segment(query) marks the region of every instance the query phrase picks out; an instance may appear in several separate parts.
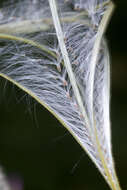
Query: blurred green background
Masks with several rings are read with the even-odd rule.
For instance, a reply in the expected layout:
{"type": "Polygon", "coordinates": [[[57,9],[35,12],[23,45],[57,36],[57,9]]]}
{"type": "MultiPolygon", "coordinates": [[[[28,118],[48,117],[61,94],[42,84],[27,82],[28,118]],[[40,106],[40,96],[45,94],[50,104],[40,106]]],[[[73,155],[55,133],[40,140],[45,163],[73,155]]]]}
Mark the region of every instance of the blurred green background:
{"type": "MultiPolygon", "coordinates": [[[[65,190],[105,190],[109,189],[104,180],[88,157],[72,137],[50,113],[31,98],[25,94],[21,90],[2,79],[0,79],[0,165],[3,166],[5,172],[10,180],[12,181],[16,179],[19,183],[23,184],[23,188],[21,190],[65,190]]],[[[109,43],[111,58],[111,79],[112,83],[111,88],[111,120],[112,132],[113,154],[115,159],[117,171],[120,181],[123,190],[127,190],[127,0],[115,0],[116,8],[108,28],[107,33],[108,45],[109,43]]]]}

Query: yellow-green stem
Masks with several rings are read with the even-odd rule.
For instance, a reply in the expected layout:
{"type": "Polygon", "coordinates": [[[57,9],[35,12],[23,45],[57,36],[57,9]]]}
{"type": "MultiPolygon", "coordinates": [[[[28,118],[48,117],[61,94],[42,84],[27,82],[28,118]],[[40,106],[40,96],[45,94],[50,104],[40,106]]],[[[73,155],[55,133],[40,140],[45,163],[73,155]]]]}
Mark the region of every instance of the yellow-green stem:
{"type": "Polygon", "coordinates": [[[39,44],[39,43],[29,39],[25,38],[12,35],[0,33],[0,39],[10,40],[14,40],[20,42],[22,42],[26,44],[29,44],[38,48],[50,55],[54,57],[55,58],[57,58],[57,55],[53,52],[47,48],[45,48],[47,47],[41,44],[39,44]]]}
{"type": "Polygon", "coordinates": [[[118,179],[117,178],[116,173],[114,168],[113,167],[115,178],[116,182],[115,180],[115,183],[112,175],[107,165],[107,162],[106,162],[102,151],[101,148],[97,132],[96,127],[96,123],[94,122],[95,137],[95,138],[97,145],[98,152],[103,166],[105,173],[108,179],[109,185],[110,186],[112,190],[121,190],[118,179]]]}

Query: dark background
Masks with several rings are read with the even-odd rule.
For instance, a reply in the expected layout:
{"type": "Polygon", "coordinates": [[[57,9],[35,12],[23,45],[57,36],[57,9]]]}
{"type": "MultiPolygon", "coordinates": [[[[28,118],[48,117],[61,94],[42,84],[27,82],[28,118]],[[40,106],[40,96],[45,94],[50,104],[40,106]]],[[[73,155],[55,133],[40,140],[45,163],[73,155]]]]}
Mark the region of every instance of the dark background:
{"type": "MultiPolygon", "coordinates": [[[[31,98],[29,97],[16,87],[12,86],[9,82],[7,84],[4,79],[0,79],[0,165],[2,166],[10,181],[17,181],[18,184],[23,183],[23,190],[68,190],[103,190],[109,189],[104,180],[88,157],[72,137],[50,113],[31,98]]],[[[108,28],[107,33],[108,45],[109,43],[111,58],[111,79],[112,83],[111,88],[111,115],[112,133],[113,153],[115,160],[117,171],[120,181],[123,190],[127,190],[127,62],[127,4],[127,0],[117,0],[115,2],[116,6],[114,14],[108,28]]]]}

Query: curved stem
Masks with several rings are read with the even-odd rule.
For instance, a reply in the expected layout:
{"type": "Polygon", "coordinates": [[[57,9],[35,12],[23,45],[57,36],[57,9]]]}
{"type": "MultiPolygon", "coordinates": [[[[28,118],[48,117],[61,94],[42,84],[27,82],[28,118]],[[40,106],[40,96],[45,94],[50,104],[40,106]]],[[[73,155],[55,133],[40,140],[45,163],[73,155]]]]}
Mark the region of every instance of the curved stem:
{"type": "Polygon", "coordinates": [[[115,178],[115,183],[112,175],[113,174],[111,174],[107,165],[107,163],[104,157],[103,153],[101,149],[101,147],[98,136],[97,131],[95,125],[96,125],[94,121],[95,138],[96,138],[97,147],[98,151],[102,164],[104,168],[105,173],[107,177],[109,183],[109,187],[110,186],[112,190],[121,190],[118,179],[116,175],[115,169],[113,167],[114,171],[112,172],[114,172],[115,178]]]}
{"type": "MultiPolygon", "coordinates": [[[[97,32],[96,37],[94,44],[94,46],[92,52],[92,57],[90,63],[90,74],[88,82],[89,87],[89,91],[91,92],[89,96],[90,108],[92,114],[93,116],[93,99],[94,83],[95,69],[97,62],[98,57],[100,49],[100,47],[102,39],[103,36],[109,21],[109,17],[110,18],[114,8],[114,6],[112,2],[111,1],[108,5],[108,7],[103,16],[101,21],[97,32]]],[[[92,123],[94,123],[94,118],[92,118],[92,123]]]]}
{"type": "Polygon", "coordinates": [[[57,10],[57,8],[55,0],[49,0],[49,3],[52,15],[55,28],[57,36],[59,43],[60,49],[63,57],[64,63],[64,65],[67,71],[70,81],[71,84],[74,92],[75,97],[79,106],[81,114],[83,115],[83,118],[85,122],[85,124],[89,132],[91,130],[90,125],[89,119],[88,119],[85,108],[84,107],[82,99],[78,88],[74,74],[72,70],[71,64],[69,58],[67,50],[65,44],[64,40],[64,36],[62,30],[59,18],[57,10]]]}
{"type": "Polygon", "coordinates": [[[39,43],[29,39],[25,38],[12,35],[11,35],[0,33],[0,39],[14,40],[19,42],[23,42],[24,43],[29,44],[36,47],[40,49],[46,53],[57,59],[57,55],[53,52],[50,50],[45,46],[41,44],[39,44],[39,43]]]}
{"type": "MultiPolygon", "coordinates": [[[[6,24],[1,24],[0,27],[0,33],[11,34],[19,34],[23,33],[27,34],[36,32],[45,31],[49,30],[52,25],[53,27],[53,23],[52,18],[48,17],[50,18],[39,19],[33,20],[24,20],[15,22],[11,22],[6,24]]],[[[86,15],[86,12],[84,11],[75,15],[76,14],[71,14],[68,16],[63,17],[62,16],[61,21],[66,23],[70,23],[74,22],[79,21],[79,23],[87,25],[90,25],[89,21],[86,21],[86,19],[80,19],[86,15]]]]}
{"type": "MultiPolygon", "coordinates": [[[[53,23],[52,18],[48,17],[43,19],[29,20],[27,20],[15,21],[4,24],[0,24],[0,33],[11,34],[23,34],[21,33],[27,34],[36,32],[45,31],[49,30],[52,25],[53,27],[53,23]]],[[[70,23],[78,21],[81,24],[87,25],[92,27],[91,23],[87,20],[82,18],[86,16],[86,17],[88,16],[88,12],[85,10],[83,10],[83,11],[75,13],[70,13],[70,15],[61,18],[61,22],[70,23]]],[[[96,10],[96,11],[101,7],[103,7],[107,5],[108,3],[108,1],[105,2],[99,5],[97,5],[96,10]]]]}

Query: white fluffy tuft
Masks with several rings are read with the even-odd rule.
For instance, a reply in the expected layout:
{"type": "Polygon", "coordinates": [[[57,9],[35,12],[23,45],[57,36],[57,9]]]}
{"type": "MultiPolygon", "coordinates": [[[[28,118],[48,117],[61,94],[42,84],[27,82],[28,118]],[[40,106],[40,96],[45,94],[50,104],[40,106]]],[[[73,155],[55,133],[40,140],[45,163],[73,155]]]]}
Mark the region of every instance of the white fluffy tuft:
{"type": "Polygon", "coordinates": [[[110,84],[109,75],[110,71],[109,66],[109,55],[108,50],[104,36],[105,29],[113,7],[109,0],[61,0],[57,1],[58,12],[53,9],[53,4],[56,9],[55,0],[46,1],[44,0],[27,0],[10,3],[3,6],[0,13],[0,75],[14,83],[32,96],[52,113],[70,132],[91,158],[110,186],[114,190],[120,190],[114,168],[111,150],[110,119],[109,116],[109,96],[110,84]],[[61,27],[59,24],[59,18],[61,22],[61,27]],[[58,19],[57,23],[54,21],[58,19]],[[67,69],[68,65],[70,70],[67,69]],[[61,36],[61,42],[59,39],[61,36]]]}

